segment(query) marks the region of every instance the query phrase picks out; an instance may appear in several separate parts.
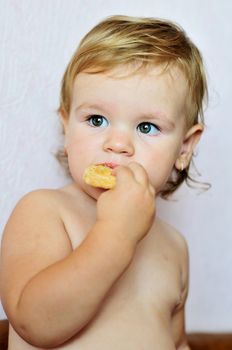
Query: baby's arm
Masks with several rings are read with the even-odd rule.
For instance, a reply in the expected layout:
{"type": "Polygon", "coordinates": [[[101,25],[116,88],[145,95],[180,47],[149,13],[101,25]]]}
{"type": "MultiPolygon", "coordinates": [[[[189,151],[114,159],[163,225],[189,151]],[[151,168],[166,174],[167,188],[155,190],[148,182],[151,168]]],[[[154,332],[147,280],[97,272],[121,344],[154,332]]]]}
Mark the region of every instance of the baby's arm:
{"type": "Polygon", "coordinates": [[[189,346],[188,345],[186,333],[185,328],[185,308],[186,307],[182,306],[176,312],[173,316],[173,329],[176,333],[176,336],[178,336],[178,340],[176,343],[176,349],[179,350],[190,350],[189,346]]]}
{"type": "Polygon", "coordinates": [[[182,276],[181,280],[182,284],[181,289],[182,289],[181,298],[180,304],[176,308],[173,314],[172,321],[172,329],[177,350],[190,350],[188,345],[185,327],[185,306],[188,293],[189,285],[189,263],[188,248],[186,243],[183,237],[179,235],[178,239],[179,243],[180,252],[179,256],[181,259],[182,272],[182,276]]]}
{"type": "Polygon", "coordinates": [[[96,222],[81,245],[73,251],[70,242],[57,212],[54,197],[45,191],[32,193],[24,198],[15,209],[6,227],[2,247],[1,278],[1,294],[3,303],[10,321],[18,333],[28,342],[39,347],[48,347],[60,345],[80,331],[93,317],[113,284],[122,274],[131,262],[137,243],[149,231],[154,213],[154,192],[150,186],[145,171],[138,165],[134,164],[129,168],[122,167],[118,171],[118,184],[114,190],[105,192],[98,200],[98,217],[96,222]],[[128,195],[132,202],[128,205],[128,195]],[[109,210],[114,203],[114,210],[109,210]]]}

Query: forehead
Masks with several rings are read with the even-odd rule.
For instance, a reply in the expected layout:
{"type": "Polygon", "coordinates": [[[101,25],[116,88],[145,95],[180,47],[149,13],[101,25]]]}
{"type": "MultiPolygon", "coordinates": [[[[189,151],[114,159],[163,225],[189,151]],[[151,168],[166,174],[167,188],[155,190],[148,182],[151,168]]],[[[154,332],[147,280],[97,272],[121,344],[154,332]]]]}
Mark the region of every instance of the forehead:
{"type": "Polygon", "coordinates": [[[115,84],[119,85],[132,84],[132,85],[142,83],[152,88],[155,84],[159,84],[171,89],[174,87],[179,89],[181,94],[187,94],[187,81],[184,74],[178,66],[171,66],[166,69],[164,65],[150,66],[137,69],[133,66],[126,65],[122,65],[115,68],[109,71],[103,73],[99,73],[83,72],[78,73],[74,80],[74,88],[84,88],[88,85],[90,88],[96,84],[101,83],[103,87],[112,83],[112,88],[115,84]]]}
{"type": "Polygon", "coordinates": [[[182,113],[185,106],[188,93],[188,86],[187,81],[182,71],[177,67],[173,66],[166,70],[161,66],[149,67],[149,69],[142,69],[135,71],[125,65],[104,73],[97,73],[93,74],[82,72],[77,75],[74,82],[72,99],[74,103],[94,103],[98,102],[115,104],[119,103],[123,103],[124,105],[137,106],[138,109],[153,106],[157,106],[166,110],[165,112],[171,112],[182,113]]]}

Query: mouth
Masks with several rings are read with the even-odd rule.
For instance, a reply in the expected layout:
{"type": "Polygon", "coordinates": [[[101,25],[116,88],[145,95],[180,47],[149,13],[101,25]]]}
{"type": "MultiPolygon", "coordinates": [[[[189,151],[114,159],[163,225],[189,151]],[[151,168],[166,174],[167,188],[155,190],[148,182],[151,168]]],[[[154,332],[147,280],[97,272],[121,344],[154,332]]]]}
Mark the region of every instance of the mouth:
{"type": "Polygon", "coordinates": [[[112,162],[104,162],[106,163],[101,163],[98,165],[102,165],[107,167],[111,169],[114,169],[120,165],[112,162]]]}

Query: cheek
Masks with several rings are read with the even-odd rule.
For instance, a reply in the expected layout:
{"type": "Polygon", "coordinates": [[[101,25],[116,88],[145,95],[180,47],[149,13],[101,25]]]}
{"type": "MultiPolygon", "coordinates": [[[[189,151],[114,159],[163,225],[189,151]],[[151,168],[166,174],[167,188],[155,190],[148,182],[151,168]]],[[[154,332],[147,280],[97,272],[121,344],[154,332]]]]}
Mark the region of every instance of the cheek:
{"type": "Polygon", "coordinates": [[[81,179],[85,168],[96,161],[96,155],[99,149],[95,138],[91,135],[87,135],[86,133],[76,132],[77,133],[70,134],[66,141],[66,147],[68,155],[68,159],[69,167],[71,173],[74,179],[81,179]]]}
{"type": "Polygon", "coordinates": [[[166,182],[169,178],[174,166],[177,157],[179,153],[179,148],[173,147],[159,147],[149,156],[145,154],[144,157],[144,161],[140,163],[142,163],[147,171],[151,182],[154,185],[156,189],[160,189],[166,182]]]}
{"type": "Polygon", "coordinates": [[[70,155],[74,153],[77,155],[83,155],[83,152],[88,151],[88,149],[94,148],[93,147],[91,141],[91,137],[87,136],[89,135],[84,134],[80,131],[78,132],[73,133],[75,132],[69,134],[66,141],[66,146],[67,150],[70,155]]]}
{"type": "Polygon", "coordinates": [[[70,168],[80,167],[83,164],[88,163],[89,159],[93,153],[93,147],[85,140],[84,139],[82,143],[80,139],[77,141],[70,142],[67,146],[67,150],[69,163],[70,168]]]}

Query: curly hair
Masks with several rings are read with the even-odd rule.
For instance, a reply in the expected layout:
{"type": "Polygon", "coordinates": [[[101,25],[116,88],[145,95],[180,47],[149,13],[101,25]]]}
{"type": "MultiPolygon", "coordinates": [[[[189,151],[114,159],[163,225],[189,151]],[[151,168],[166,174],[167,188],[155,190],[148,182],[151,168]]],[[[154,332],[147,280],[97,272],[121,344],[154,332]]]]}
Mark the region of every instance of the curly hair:
{"type": "MultiPolygon", "coordinates": [[[[190,127],[198,123],[204,123],[203,103],[207,100],[208,96],[206,76],[202,57],[200,52],[193,42],[189,39],[185,32],[180,26],[173,22],[154,18],[150,18],[122,16],[110,16],[98,24],[84,36],[76,50],[67,67],[62,80],[60,98],[60,105],[58,109],[58,113],[65,113],[68,117],[70,110],[72,94],[74,81],[78,73],[83,72],[91,74],[95,74],[108,72],[121,65],[129,65],[134,68],[134,72],[141,70],[153,65],[162,65],[165,70],[174,65],[178,67],[184,74],[188,84],[189,93],[186,103],[187,108],[186,125],[190,127]]],[[[197,182],[189,174],[190,163],[188,167],[182,170],[178,170],[174,168],[170,177],[165,186],[160,194],[161,197],[168,198],[184,181],[191,186],[190,182],[197,182]]],[[[64,151],[58,151],[57,158],[68,172],[67,156],[64,151]]]]}

